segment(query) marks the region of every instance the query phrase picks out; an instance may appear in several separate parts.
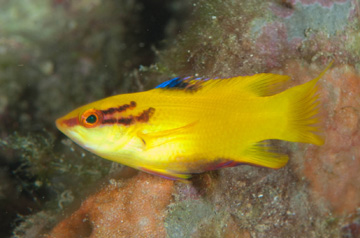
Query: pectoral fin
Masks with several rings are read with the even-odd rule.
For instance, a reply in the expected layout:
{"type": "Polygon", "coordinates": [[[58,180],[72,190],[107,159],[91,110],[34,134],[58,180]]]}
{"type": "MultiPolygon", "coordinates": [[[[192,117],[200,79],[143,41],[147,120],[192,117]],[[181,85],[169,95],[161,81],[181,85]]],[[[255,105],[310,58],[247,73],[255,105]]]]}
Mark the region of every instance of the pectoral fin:
{"type": "Polygon", "coordinates": [[[190,131],[196,124],[196,122],[194,122],[184,126],[176,128],[165,130],[146,133],[141,132],[141,131],[137,133],[137,135],[144,143],[146,150],[162,145],[166,143],[172,142],[183,139],[188,135],[189,135],[190,131]]]}

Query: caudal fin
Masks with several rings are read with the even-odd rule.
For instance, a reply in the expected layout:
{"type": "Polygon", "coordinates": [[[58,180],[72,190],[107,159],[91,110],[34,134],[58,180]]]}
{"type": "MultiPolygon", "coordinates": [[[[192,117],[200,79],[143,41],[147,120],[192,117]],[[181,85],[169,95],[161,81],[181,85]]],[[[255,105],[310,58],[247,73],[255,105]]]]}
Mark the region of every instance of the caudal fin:
{"type": "MultiPolygon", "coordinates": [[[[312,144],[321,145],[324,143],[324,139],[320,136],[321,128],[319,115],[317,88],[316,83],[325,73],[331,66],[332,62],[318,77],[302,85],[296,86],[274,96],[274,102],[278,111],[283,114],[273,122],[277,124],[273,128],[272,134],[276,136],[272,139],[277,139],[295,142],[311,143],[312,144]]],[[[280,148],[265,141],[261,141],[252,145],[246,150],[243,152],[243,156],[239,162],[262,166],[272,168],[281,168],[287,163],[288,157],[286,154],[282,153],[280,148]]]]}
{"type": "Polygon", "coordinates": [[[311,144],[320,145],[324,144],[324,138],[319,135],[321,131],[320,118],[318,114],[319,110],[318,94],[317,93],[318,87],[315,85],[318,81],[332,65],[332,61],[323,72],[316,78],[306,83],[289,89],[283,92],[284,96],[289,98],[288,118],[287,129],[285,130],[287,133],[283,135],[285,140],[296,142],[311,143],[311,144]]]}

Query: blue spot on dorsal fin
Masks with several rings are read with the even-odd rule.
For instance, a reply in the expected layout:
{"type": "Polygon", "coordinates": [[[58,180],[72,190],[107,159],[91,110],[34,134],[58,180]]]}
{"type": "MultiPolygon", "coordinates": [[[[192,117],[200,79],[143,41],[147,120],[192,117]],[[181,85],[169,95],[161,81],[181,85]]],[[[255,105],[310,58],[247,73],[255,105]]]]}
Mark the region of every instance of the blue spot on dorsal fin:
{"type": "Polygon", "coordinates": [[[181,81],[180,77],[176,77],[172,79],[171,79],[160,84],[155,87],[156,88],[172,88],[177,86],[181,81]]]}
{"type": "Polygon", "coordinates": [[[194,91],[198,90],[201,86],[202,83],[210,79],[208,78],[202,78],[200,77],[196,78],[192,76],[188,76],[183,78],[177,77],[164,82],[155,87],[155,88],[174,89],[180,89],[194,91]]]}

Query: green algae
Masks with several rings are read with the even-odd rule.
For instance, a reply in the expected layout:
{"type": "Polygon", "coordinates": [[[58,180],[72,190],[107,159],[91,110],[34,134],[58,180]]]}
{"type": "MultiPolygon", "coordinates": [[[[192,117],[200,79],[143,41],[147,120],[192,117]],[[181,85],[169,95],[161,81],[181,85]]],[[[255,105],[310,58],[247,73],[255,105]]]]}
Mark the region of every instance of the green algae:
{"type": "MultiPolygon", "coordinates": [[[[39,188],[48,190],[49,194],[53,193],[60,197],[64,190],[72,189],[75,196],[81,196],[81,192],[78,188],[86,189],[109,172],[109,166],[104,166],[110,163],[104,162],[99,166],[98,158],[70,145],[70,149],[67,153],[63,152],[64,148],[61,149],[59,145],[55,149],[53,135],[46,131],[41,134],[37,133],[29,134],[25,136],[15,133],[0,141],[0,146],[2,153],[12,153],[14,157],[19,158],[20,165],[13,171],[13,175],[17,176],[19,180],[23,180],[23,185],[22,189],[28,190],[36,197],[36,192],[39,188]],[[26,182],[26,178],[30,178],[30,181],[26,182]],[[69,186],[71,181],[74,186],[69,186]],[[56,181],[62,181],[57,184],[56,181]]],[[[57,200],[54,200],[48,205],[54,208],[59,208],[57,200]]],[[[67,143],[61,147],[69,146],[69,143],[67,143]]],[[[47,202],[48,198],[39,203],[47,202]]]]}

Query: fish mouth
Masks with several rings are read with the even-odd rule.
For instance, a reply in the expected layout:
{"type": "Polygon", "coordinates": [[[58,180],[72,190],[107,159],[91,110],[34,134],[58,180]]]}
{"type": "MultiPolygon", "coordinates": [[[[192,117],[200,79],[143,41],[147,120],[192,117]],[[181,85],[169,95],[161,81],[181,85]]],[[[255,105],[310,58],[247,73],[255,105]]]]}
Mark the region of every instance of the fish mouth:
{"type": "Polygon", "coordinates": [[[75,130],[74,129],[72,125],[70,127],[69,124],[69,119],[63,118],[64,117],[57,119],[55,122],[55,124],[58,130],[62,132],[63,134],[67,136],[76,143],[80,145],[82,145],[81,140],[78,139],[79,133],[75,130]]]}
{"type": "Polygon", "coordinates": [[[65,128],[69,128],[73,127],[77,125],[79,125],[79,119],[76,117],[67,118],[61,117],[55,121],[56,126],[60,131],[64,131],[65,128]]]}
{"type": "Polygon", "coordinates": [[[59,130],[63,133],[67,135],[67,133],[66,133],[70,128],[67,124],[69,123],[66,123],[67,120],[63,118],[60,118],[56,120],[55,123],[56,126],[58,130],[59,130]]]}
{"type": "Polygon", "coordinates": [[[63,128],[64,130],[62,123],[63,125],[62,120],[64,119],[60,118],[56,120],[55,123],[56,126],[58,130],[61,130],[59,131],[63,132],[63,128]]]}
{"type": "Polygon", "coordinates": [[[60,119],[56,119],[55,124],[58,129],[60,128],[60,119]]]}

